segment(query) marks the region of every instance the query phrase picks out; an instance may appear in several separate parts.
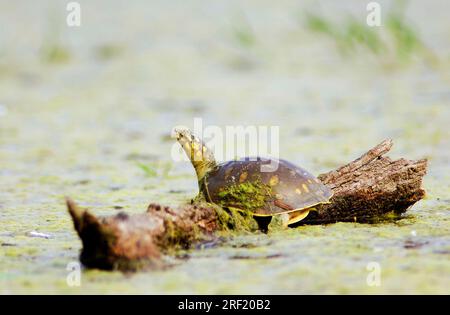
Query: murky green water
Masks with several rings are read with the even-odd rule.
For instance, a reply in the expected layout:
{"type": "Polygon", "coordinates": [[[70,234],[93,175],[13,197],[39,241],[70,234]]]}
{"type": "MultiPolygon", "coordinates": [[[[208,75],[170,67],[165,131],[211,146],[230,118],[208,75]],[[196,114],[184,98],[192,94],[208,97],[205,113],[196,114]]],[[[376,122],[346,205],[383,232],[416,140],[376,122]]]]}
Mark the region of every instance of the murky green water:
{"type": "Polygon", "coordinates": [[[307,29],[302,21],[305,10],[343,18],[350,12],[365,21],[365,6],[356,0],[338,4],[333,1],[309,2],[301,6],[296,1],[220,2],[180,1],[173,3],[137,1],[130,5],[117,1],[82,1],[82,26],[78,29],[65,27],[65,7],[58,1],[41,2],[17,1],[1,4],[0,19],[8,26],[0,31],[0,293],[234,293],[449,293],[450,257],[450,176],[448,168],[450,160],[450,28],[443,1],[411,1],[407,14],[432,55],[413,54],[407,64],[391,53],[376,55],[361,47],[349,55],[340,53],[332,39],[307,29]],[[173,143],[167,137],[172,127],[178,124],[191,125],[194,117],[203,117],[205,125],[280,125],[280,155],[318,174],[349,161],[388,136],[395,140],[391,157],[429,158],[429,174],[425,177],[426,199],[415,205],[404,219],[396,222],[376,225],[345,223],[322,226],[305,226],[268,235],[238,235],[219,247],[188,251],[188,260],[174,259],[175,266],[168,270],[125,275],[111,272],[83,271],[81,287],[67,286],[67,264],[76,260],[81,245],[64,206],[63,196],[69,195],[97,214],[115,214],[119,209],[132,213],[144,211],[150,201],[174,205],[183,203],[196,194],[196,176],[188,163],[173,163],[169,154],[173,143]],[[381,269],[381,286],[367,286],[369,262],[378,262],[381,269]],[[138,166],[138,162],[158,168],[157,176],[149,176],[138,166]],[[31,231],[49,234],[51,239],[29,237],[31,231]]]}

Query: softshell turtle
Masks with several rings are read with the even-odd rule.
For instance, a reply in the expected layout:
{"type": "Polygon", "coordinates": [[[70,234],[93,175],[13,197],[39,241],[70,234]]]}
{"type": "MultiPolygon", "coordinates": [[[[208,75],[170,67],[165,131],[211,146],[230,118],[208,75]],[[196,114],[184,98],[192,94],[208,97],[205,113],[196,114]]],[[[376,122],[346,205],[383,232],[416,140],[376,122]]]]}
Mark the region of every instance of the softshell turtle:
{"type": "Polygon", "coordinates": [[[273,215],[287,214],[288,218],[286,224],[289,225],[301,221],[318,205],[328,203],[332,195],[331,190],[306,170],[287,161],[264,158],[246,158],[225,162],[220,164],[216,163],[213,153],[205,144],[188,129],[175,129],[175,136],[192,163],[198,177],[199,197],[226,208],[232,208],[252,213],[261,230],[266,231],[273,215]],[[278,166],[271,171],[264,167],[270,164],[278,166]]]}

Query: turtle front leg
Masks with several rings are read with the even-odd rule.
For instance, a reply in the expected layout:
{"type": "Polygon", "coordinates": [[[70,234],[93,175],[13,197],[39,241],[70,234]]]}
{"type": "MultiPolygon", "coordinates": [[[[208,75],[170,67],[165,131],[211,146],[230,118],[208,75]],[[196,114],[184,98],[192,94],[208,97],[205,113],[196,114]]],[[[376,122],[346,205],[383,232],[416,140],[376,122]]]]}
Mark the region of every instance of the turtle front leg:
{"type": "Polygon", "coordinates": [[[253,216],[258,225],[259,230],[262,232],[267,234],[268,232],[268,227],[272,219],[272,216],[253,216]]]}

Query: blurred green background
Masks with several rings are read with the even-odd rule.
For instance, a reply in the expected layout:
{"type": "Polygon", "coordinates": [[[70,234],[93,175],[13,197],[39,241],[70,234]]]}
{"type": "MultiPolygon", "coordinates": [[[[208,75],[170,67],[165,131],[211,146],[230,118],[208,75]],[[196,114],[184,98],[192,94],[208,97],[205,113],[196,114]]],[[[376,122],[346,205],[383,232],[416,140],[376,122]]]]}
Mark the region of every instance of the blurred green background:
{"type": "Polygon", "coordinates": [[[366,26],[366,1],[78,1],[81,6],[81,27],[66,26],[66,1],[48,1],[1,1],[0,11],[0,293],[244,293],[248,294],[267,293],[450,293],[447,276],[450,272],[449,172],[450,152],[450,25],[446,1],[381,1],[381,27],[366,26]],[[170,128],[179,124],[192,126],[194,116],[203,118],[204,125],[280,125],[280,156],[319,174],[346,163],[388,136],[395,141],[391,157],[428,158],[431,164],[425,182],[428,197],[411,208],[403,220],[374,225],[345,223],[323,226],[305,226],[273,234],[237,235],[218,248],[188,251],[173,259],[175,266],[168,270],[126,275],[114,272],[84,271],[80,288],[67,286],[67,264],[76,260],[81,245],[64,206],[63,196],[69,195],[97,214],[115,214],[118,210],[141,213],[150,201],[174,205],[186,202],[198,192],[195,174],[189,163],[175,163],[171,158],[170,128]],[[368,262],[377,261],[381,267],[381,286],[367,286],[368,262]],[[50,235],[50,239],[30,237],[30,230],[50,235]]]}

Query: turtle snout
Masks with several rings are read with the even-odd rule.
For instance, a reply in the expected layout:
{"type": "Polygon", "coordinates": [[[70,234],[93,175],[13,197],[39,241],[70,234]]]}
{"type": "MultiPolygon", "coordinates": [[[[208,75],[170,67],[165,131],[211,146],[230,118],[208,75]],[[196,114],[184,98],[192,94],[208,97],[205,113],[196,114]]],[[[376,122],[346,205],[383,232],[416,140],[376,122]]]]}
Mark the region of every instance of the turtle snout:
{"type": "Polygon", "coordinates": [[[183,131],[179,128],[174,128],[173,131],[172,136],[178,140],[176,141],[178,141],[183,138],[183,131]]]}

